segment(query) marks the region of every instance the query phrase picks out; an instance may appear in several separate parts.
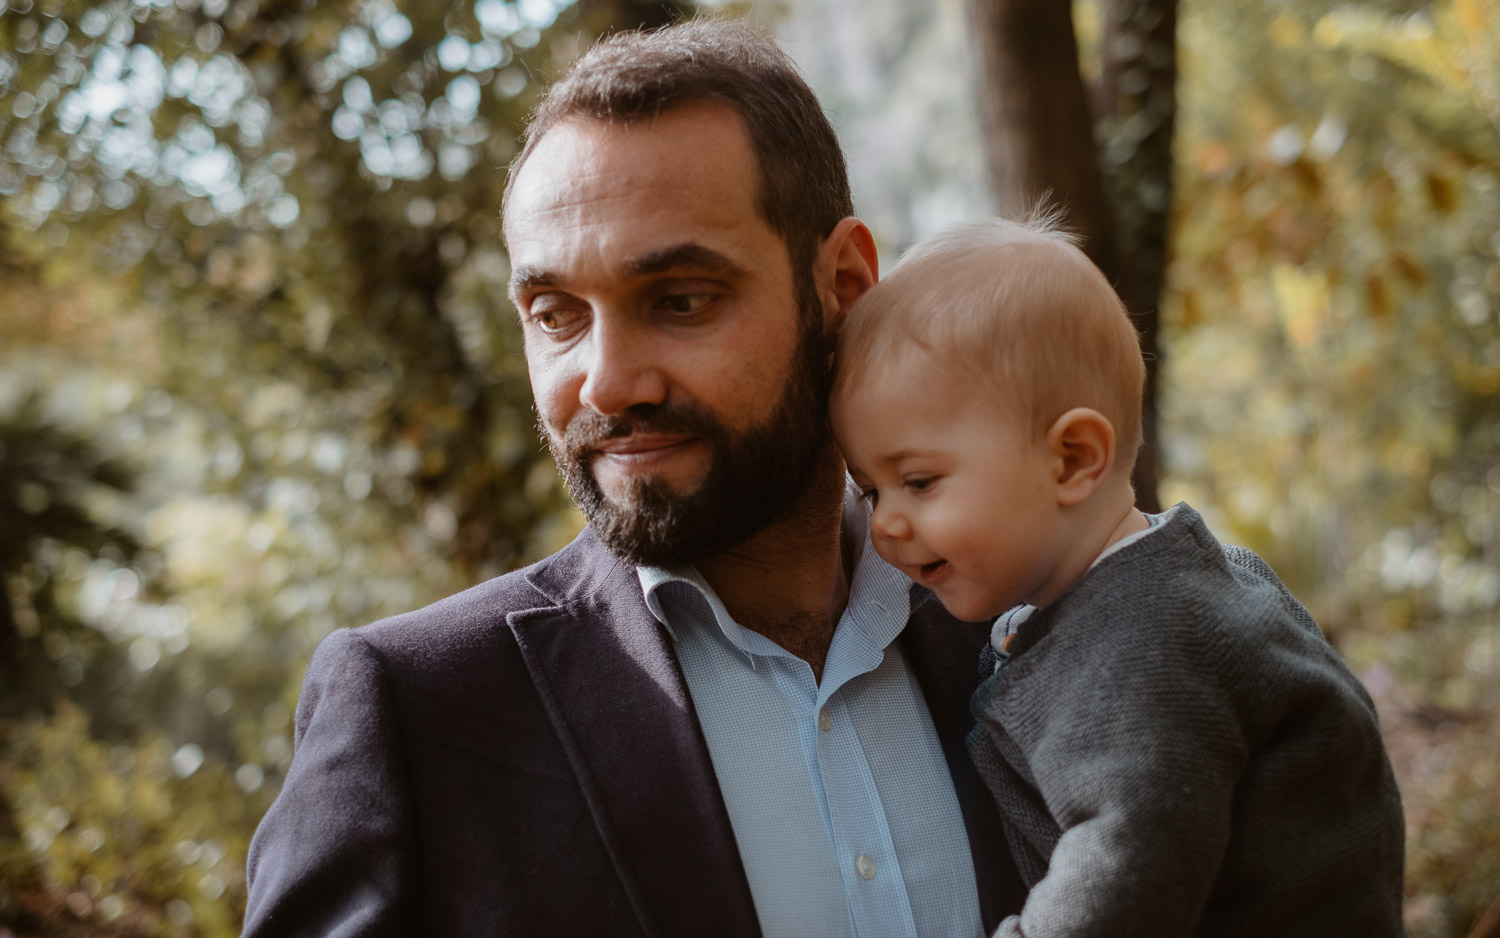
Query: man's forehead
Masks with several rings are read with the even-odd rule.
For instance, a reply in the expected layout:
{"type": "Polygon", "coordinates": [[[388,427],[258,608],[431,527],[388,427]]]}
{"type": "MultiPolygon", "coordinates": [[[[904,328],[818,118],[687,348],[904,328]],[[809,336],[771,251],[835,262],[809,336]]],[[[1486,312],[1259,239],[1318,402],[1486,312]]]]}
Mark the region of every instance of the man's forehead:
{"type": "Polygon", "coordinates": [[[679,108],[652,119],[629,124],[578,118],[553,127],[541,138],[520,170],[506,211],[505,234],[515,272],[511,293],[599,274],[621,280],[643,275],[657,253],[678,256],[720,254],[727,260],[719,266],[748,269],[770,241],[783,242],[766,222],[758,204],[759,180],[748,138],[737,115],[721,105],[679,108]]]}
{"type": "Polygon", "coordinates": [[[721,196],[740,190],[750,196],[756,189],[756,162],[748,135],[738,114],[725,105],[711,102],[693,102],[639,120],[605,120],[583,115],[564,118],[546,130],[519,168],[506,213],[507,228],[513,219],[566,208],[581,201],[605,201],[626,196],[636,187],[695,188],[718,182],[721,196]]]}

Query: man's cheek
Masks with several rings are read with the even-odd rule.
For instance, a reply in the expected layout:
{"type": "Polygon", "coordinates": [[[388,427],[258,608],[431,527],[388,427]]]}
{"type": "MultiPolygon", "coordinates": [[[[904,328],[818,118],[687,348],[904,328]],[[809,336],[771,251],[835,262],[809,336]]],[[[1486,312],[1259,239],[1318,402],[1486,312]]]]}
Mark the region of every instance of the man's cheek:
{"type": "Polygon", "coordinates": [[[538,394],[535,407],[538,427],[547,443],[555,450],[567,450],[577,442],[568,440],[569,426],[576,420],[580,412],[576,407],[570,408],[555,398],[545,398],[538,394]]]}

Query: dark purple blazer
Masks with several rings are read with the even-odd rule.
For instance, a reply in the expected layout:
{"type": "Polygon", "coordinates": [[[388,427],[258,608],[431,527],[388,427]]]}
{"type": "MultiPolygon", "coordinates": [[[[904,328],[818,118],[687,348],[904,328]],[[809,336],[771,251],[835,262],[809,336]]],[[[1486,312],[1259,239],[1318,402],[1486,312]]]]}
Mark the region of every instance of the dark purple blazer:
{"type": "MultiPolygon", "coordinates": [[[[311,659],[297,711],[296,754],[282,790],[250,845],[246,936],[332,935],[471,936],[520,935],[757,936],[760,932],[752,897],[694,708],[669,641],[643,600],[637,576],[586,531],[566,549],[534,566],[500,577],[415,612],[328,636],[311,659]]],[[[987,629],[950,619],[937,602],[923,602],[899,639],[925,694],[965,817],[986,930],[1025,898],[991,798],[968,758],[964,739],[973,722],[968,706],[987,629]]]]}

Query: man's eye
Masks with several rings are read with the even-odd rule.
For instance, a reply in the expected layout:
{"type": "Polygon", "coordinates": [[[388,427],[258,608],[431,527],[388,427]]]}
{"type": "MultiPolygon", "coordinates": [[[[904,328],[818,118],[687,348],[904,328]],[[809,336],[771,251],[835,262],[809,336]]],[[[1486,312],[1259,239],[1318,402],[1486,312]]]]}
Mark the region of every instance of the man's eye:
{"type": "Polygon", "coordinates": [[[714,294],[706,293],[682,293],[662,296],[657,302],[659,308],[676,315],[685,315],[697,312],[714,300],[714,294]]]}
{"type": "Polygon", "coordinates": [[[562,307],[557,308],[535,308],[531,311],[530,320],[544,333],[555,336],[566,332],[578,323],[581,315],[578,311],[562,307]]]}

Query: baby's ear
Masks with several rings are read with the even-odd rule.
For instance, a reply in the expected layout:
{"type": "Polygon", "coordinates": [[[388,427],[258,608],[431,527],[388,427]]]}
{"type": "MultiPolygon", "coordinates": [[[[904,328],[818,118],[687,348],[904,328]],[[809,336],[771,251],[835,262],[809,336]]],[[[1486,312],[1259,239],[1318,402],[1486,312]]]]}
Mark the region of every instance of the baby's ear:
{"type": "Polygon", "coordinates": [[[1047,430],[1046,441],[1052,459],[1053,473],[1059,504],[1069,508],[1086,500],[1108,479],[1115,460],[1116,441],[1113,426],[1104,415],[1090,408],[1075,408],[1062,414],[1047,430]]]}

